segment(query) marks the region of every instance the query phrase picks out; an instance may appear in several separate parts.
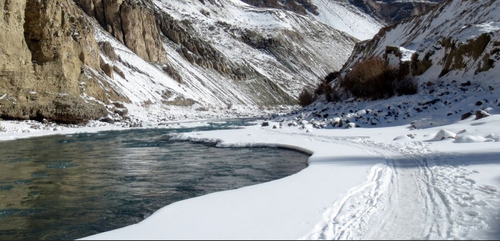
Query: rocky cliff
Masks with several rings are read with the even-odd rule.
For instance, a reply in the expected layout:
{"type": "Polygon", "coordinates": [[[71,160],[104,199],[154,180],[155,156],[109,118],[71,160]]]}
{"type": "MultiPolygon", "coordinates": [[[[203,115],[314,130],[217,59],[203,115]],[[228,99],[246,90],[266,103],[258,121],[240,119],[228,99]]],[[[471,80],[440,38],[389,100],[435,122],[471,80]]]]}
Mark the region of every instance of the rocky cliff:
{"type": "Polygon", "coordinates": [[[387,25],[391,25],[397,23],[402,20],[406,19],[410,17],[417,16],[426,13],[438,4],[441,0],[428,0],[424,1],[404,0],[400,1],[388,0],[377,1],[373,0],[349,0],[350,3],[358,7],[367,13],[378,19],[383,22],[387,25]]]}
{"type": "Polygon", "coordinates": [[[237,116],[243,113],[253,114],[268,108],[296,105],[298,95],[304,86],[312,86],[328,72],[340,69],[358,39],[303,14],[275,9],[253,7],[240,1],[224,0],[197,1],[125,0],[104,1],[100,0],[0,0],[0,7],[4,10],[0,15],[0,119],[30,119],[54,121],[64,123],[80,123],[95,119],[114,121],[149,118],[156,120],[187,118],[217,118],[223,116],[237,116]]]}
{"type": "Polygon", "coordinates": [[[1,43],[0,50],[0,117],[6,119],[46,119],[66,123],[76,123],[105,116],[109,113],[101,103],[110,103],[110,98],[121,99],[117,94],[101,87],[106,85],[100,75],[100,61],[99,48],[94,36],[94,28],[76,5],[71,0],[51,1],[39,1],[33,0],[19,1],[1,0],[0,5],[0,36],[1,43]],[[93,100],[81,98],[82,94],[92,98],[93,100]]]}
{"type": "MultiPolygon", "coordinates": [[[[343,5],[350,5],[349,7],[353,6],[373,17],[377,19],[385,25],[391,25],[409,17],[420,15],[428,11],[438,4],[442,0],[422,0],[424,1],[407,0],[336,0],[335,3],[343,5]]],[[[322,9],[325,7],[325,0],[284,0],[280,1],[276,0],[242,0],[242,1],[254,6],[282,9],[293,11],[297,13],[305,15],[309,14],[316,15],[324,15],[322,9]]],[[[335,12],[331,12],[327,15],[335,15],[335,12]]],[[[326,0],[326,2],[334,2],[326,0]]]]}
{"type": "Polygon", "coordinates": [[[452,123],[469,118],[480,118],[499,111],[500,105],[500,64],[500,17],[497,13],[500,6],[500,1],[446,0],[425,14],[405,20],[395,25],[382,28],[371,40],[361,42],[357,44],[352,54],[340,72],[335,72],[327,76],[328,84],[320,85],[317,90],[323,91],[315,102],[307,106],[297,119],[305,117],[328,122],[333,126],[347,128],[359,126],[367,127],[385,125],[409,125],[409,128],[424,128],[452,123]],[[397,92],[402,85],[404,91],[397,92]]]}
{"type": "Polygon", "coordinates": [[[114,36],[118,40],[132,50],[140,57],[150,62],[166,62],[167,56],[162,44],[159,31],[156,24],[155,13],[152,2],[147,0],[136,1],[128,0],[107,1],[97,0],[73,0],[79,6],[90,16],[96,19],[103,28],[114,36]]]}
{"type": "Polygon", "coordinates": [[[496,11],[499,5],[498,1],[446,0],[426,14],[403,21],[399,24],[383,28],[371,40],[358,43],[344,68],[345,71],[357,63],[376,56],[383,56],[397,63],[409,65],[412,75],[419,78],[434,81],[438,79],[450,81],[457,78],[470,80],[489,79],[498,67],[497,63],[500,59],[500,50],[499,17],[496,11]]]}

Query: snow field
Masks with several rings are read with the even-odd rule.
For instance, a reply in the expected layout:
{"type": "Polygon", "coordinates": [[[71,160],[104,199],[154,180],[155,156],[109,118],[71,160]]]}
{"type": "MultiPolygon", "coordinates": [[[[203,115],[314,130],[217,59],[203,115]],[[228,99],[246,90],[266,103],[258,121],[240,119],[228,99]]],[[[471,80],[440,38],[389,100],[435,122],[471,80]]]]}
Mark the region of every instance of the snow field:
{"type": "Polygon", "coordinates": [[[498,133],[499,114],[479,120],[470,120],[445,126],[423,129],[410,129],[408,125],[382,128],[316,129],[309,130],[286,125],[273,129],[274,124],[264,127],[258,125],[240,130],[186,133],[172,136],[176,139],[217,142],[219,147],[242,146],[280,146],[313,152],[307,168],[296,174],[276,181],[188,200],[163,208],[153,215],[154,219],[117,230],[89,237],[87,239],[146,238],[204,239],[209,238],[234,239],[454,239],[495,238],[499,215],[500,196],[498,190],[500,186],[498,153],[499,141],[493,141],[466,143],[456,142],[451,138],[431,140],[443,130],[454,130],[474,126],[474,135],[480,136],[498,133]],[[409,140],[396,139],[403,134],[414,136],[409,140]]]}

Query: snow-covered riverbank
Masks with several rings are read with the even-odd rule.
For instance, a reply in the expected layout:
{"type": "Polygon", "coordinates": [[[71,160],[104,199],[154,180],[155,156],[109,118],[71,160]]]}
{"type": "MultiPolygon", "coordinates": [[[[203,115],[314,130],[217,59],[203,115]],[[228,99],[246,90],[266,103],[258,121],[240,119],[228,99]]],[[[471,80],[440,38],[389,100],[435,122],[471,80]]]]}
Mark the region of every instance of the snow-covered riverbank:
{"type": "MultiPolygon", "coordinates": [[[[243,129],[176,134],[173,139],[217,142],[219,147],[236,146],[281,146],[311,153],[308,167],[295,175],[263,184],[211,194],[178,202],[165,207],[138,224],[84,238],[89,239],[423,239],[496,239],[500,237],[497,228],[500,222],[500,115],[494,115],[476,120],[474,115],[469,118],[449,125],[418,129],[406,125],[372,128],[354,128],[350,129],[330,128],[316,129],[311,122],[303,121],[297,125],[292,121],[269,121],[265,127],[261,121],[243,129]]],[[[86,127],[64,126],[31,122],[1,121],[0,140],[9,140],[46,135],[126,129],[131,127],[92,121],[86,127]]],[[[203,125],[204,121],[170,123],[161,128],[170,128],[203,125]]]]}
{"type": "Polygon", "coordinates": [[[84,238],[87,239],[417,239],[498,239],[500,235],[497,228],[500,223],[500,157],[500,114],[477,120],[471,118],[449,125],[423,129],[413,129],[408,126],[399,126],[380,128],[330,129],[314,129],[308,124],[301,128],[283,123],[281,128],[272,129],[278,122],[263,127],[259,124],[239,130],[231,130],[189,133],[176,135],[177,139],[216,142],[221,146],[245,146],[278,145],[312,152],[308,168],[294,175],[263,184],[208,195],[178,202],[165,207],[138,224],[84,238]]]}

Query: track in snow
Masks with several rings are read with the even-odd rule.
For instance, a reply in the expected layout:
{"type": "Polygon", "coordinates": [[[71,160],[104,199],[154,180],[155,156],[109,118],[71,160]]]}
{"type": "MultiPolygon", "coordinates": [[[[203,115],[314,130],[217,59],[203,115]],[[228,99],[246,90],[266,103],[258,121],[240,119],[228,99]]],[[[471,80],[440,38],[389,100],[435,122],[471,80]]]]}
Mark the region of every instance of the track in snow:
{"type": "Polygon", "coordinates": [[[498,239],[498,220],[500,196],[494,186],[480,185],[468,176],[476,171],[467,169],[459,160],[472,157],[462,157],[457,155],[434,153],[428,149],[426,143],[414,142],[387,145],[373,142],[365,138],[337,138],[316,136],[316,140],[354,146],[377,155],[385,157],[386,162],[374,165],[370,170],[365,182],[351,189],[338,201],[333,204],[324,214],[324,218],[311,233],[303,237],[303,239],[453,239],[498,239]]]}

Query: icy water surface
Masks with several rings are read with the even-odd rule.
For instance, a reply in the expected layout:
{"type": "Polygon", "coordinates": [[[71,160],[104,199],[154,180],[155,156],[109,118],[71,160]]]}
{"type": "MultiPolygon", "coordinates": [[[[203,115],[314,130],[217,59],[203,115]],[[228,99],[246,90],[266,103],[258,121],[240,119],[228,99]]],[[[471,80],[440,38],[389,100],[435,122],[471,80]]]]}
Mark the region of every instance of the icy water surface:
{"type": "MultiPolygon", "coordinates": [[[[194,129],[167,130],[163,129],[116,131],[88,134],[44,137],[4,142],[0,142],[0,240],[40,240],[44,239],[59,240],[75,239],[136,223],[142,220],[164,206],[177,201],[219,191],[233,189],[278,179],[295,173],[306,167],[307,155],[294,151],[275,148],[218,148],[210,144],[170,141],[167,134],[173,132],[190,131],[194,129]]],[[[200,129],[225,128],[214,124],[200,129]]]]}

